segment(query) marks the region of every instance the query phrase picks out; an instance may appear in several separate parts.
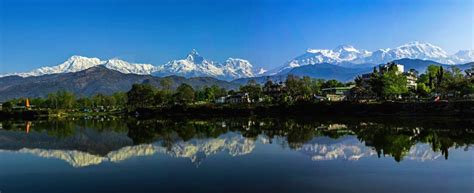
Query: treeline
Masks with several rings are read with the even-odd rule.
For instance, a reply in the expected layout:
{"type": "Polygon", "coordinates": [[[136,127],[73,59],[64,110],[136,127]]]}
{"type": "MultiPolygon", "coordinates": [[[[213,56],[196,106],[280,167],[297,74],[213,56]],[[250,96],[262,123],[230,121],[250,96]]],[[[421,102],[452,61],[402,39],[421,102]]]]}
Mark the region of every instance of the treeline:
{"type": "Polygon", "coordinates": [[[435,96],[439,96],[442,98],[462,98],[462,97],[474,94],[474,81],[473,77],[474,67],[465,71],[464,74],[458,67],[453,66],[448,69],[445,69],[441,66],[433,65],[429,65],[425,73],[418,76],[418,72],[412,69],[405,73],[398,73],[395,64],[389,64],[389,68],[385,71],[378,70],[375,68],[368,80],[360,76],[355,79],[356,86],[351,91],[351,96],[358,98],[370,98],[382,100],[385,99],[394,99],[402,97],[405,98],[423,98],[435,96]],[[413,77],[417,79],[413,87],[407,86],[409,77],[413,77]]]}
{"type": "MultiPolygon", "coordinates": [[[[47,97],[43,98],[28,98],[28,101],[30,105],[30,108],[39,109],[56,109],[75,110],[79,109],[86,110],[93,110],[100,111],[119,109],[126,107],[127,99],[126,93],[120,92],[114,93],[113,95],[109,95],[97,94],[93,96],[89,97],[80,97],[76,96],[71,92],[61,90],[54,93],[50,93],[47,97]]],[[[16,107],[26,107],[27,98],[19,98],[8,101],[2,104],[3,110],[8,111],[13,109],[16,107]]]]}
{"type": "Polygon", "coordinates": [[[336,80],[330,80],[326,81],[321,79],[314,79],[307,77],[302,78],[290,75],[284,83],[274,83],[269,80],[263,85],[258,84],[253,80],[249,81],[246,85],[241,86],[238,90],[227,90],[214,85],[210,87],[206,86],[200,89],[193,89],[189,84],[182,84],[175,90],[167,89],[164,85],[161,90],[148,84],[135,84],[127,94],[128,99],[127,106],[133,108],[142,108],[176,105],[202,104],[207,103],[215,103],[217,99],[223,97],[247,94],[248,103],[273,104],[292,104],[299,101],[311,101],[315,94],[321,94],[323,88],[337,87],[350,85],[352,83],[343,83],[336,80]]]}
{"type": "Polygon", "coordinates": [[[471,67],[471,69],[466,70],[464,74],[458,67],[454,66],[450,67],[447,71],[442,66],[430,65],[425,73],[420,76],[417,82],[418,90],[417,94],[423,96],[427,96],[432,93],[437,93],[443,95],[453,94],[453,97],[458,97],[470,94],[474,94],[474,80],[473,76],[474,70],[474,66],[471,67]]]}
{"type": "MultiPolygon", "coordinates": [[[[79,97],[70,92],[63,90],[51,93],[45,98],[28,98],[32,108],[62,109],[71,110],[79,109],[108,110],[130,108],[128,109],[167,106],[214,103],[218,98],[247,93],[250,103],[273,104],[292,104],[299,101],[311,101],[315,94],[321,94],[323,88],[346,86],[352,83],[343,83],[336,80],[330,80],[314,79],[307,77],[298,77],[289,75],[284,83],[274,83],[269,80],[263,85],[258,84],[253,80],[242,86],[237,90],[227,90],[216,85],[210,86],[206,86],[196,89],[187,84],[182,84],[175,90],[171,89],[171,84],[168,79],[163,79],[160,83],[160,89],[149,84],[134,84],[128,92],[119,92],[112,95],[107,95],[99,94],[89,97],[79,97]],[[279,91],[269,92],[264,92],[265,90],[269,91],[277,87],[279,91]]],[[[9,110],[16,106],[26,107],[26,98],[18,98],[3,103],[3,110],[9,110]]]]}

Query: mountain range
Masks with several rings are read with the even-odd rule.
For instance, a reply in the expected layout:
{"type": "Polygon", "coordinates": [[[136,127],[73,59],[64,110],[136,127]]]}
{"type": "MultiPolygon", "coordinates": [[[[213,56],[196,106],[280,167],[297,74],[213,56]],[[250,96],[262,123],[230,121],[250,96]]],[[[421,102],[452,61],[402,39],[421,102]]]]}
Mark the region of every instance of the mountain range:
{"type": "Polygon", "coordinates": [[[82,71],[95,66],[103,66],[109,69],[118,71],[127,74],[149,75],[160,76],[169,76],[173,75],[187,77],[212,77],[224,80],[230,80],[238,78],[252,77],[258,74],[258,72],[254,72],[252,64],[247,60],[236,58],[229,58],[223,63],[215,62],[199,55],[197,51],[193,49],[187,56],[185,59],[173,60],[163,65],[155,66],[151,64],[131,63],[123,60],[117,59],[102,60],[98,58],[90,58],[76,55],[71,57],[66,61],[56,66],[48,67],[42,67],[29,72],[19,73],[13,73],[2,75],[3,76],[8,76],[15,75],[23,77],[38,76],[82,71]]]}
{"type": "Polygon", "coordinates": [[[145,83],[150,84],[156,87],[160,88],[160,81],[165,78],[171,79],[172,84],[171,89],[177,88],[180,84],[184,83],[188,84],[197,89],[206,86],[216,85],[228,89],[235,89],[239,87],[238,84],[225,81],[210,77],[193,77],[187,78],[179,76],[156,77],[150,75],[126,74],[100,65],[94,66],[85,70],[74,72],[36,76],[23,77],[17,76],[9,76],[0,78],[0,101],[22,97],[45,97],[50,93],[60,90],[66,90],[71,92],[78,96],[91,96],[99,93],[108,95],[117,92],[125,92],[131,89],[133,84],[145,83]]]}
{"type": "Polygon", "coordinates": [[[339,46],[334,49],[309,49],[303,54],[287,62],[282,66],[271,71],[270,75],[285,73],[296,67],[326,63],[333,64],[345,67],[357,68],[362,67],[368,67],[386,63],[392,61],[406,58],[409,59],[415,59],[428,60],[444,64],[460,64],[474,61],[474,50],[462,50],[452,55],[447,54],[447,52],[437,46],[427,43],[415,41],[393,48],[378,49],[378,50],[371,52],[361,49],[357,49],[350,45],[345,45],[339,46]]]}
{"type": "Polygon", "coordinates": [[[157,66],[150,64],[131,63],[118,59],[102,60],[98,58],[91,58],[80,56],[73,56],[58,66],[44,67],[29,72],[8,74],[0,76],[0,101],[21,97],[44,97],[48,94],[60,90],[68,90],[79,96],[89,96],[100,93],[105,94],[111,94],[119,91],[124,92],[129,90],[133,84],[147,83],[160,88],[160,81],[165,77],[172,79],[172,88],[176,88],[180,83],[186,83],[196,88],[215,85],[228,89],[238,89],[240,85],[245,84],[250,80],[255,80],[259,83],[263,83],[270,79],[276,82],[284,81],[289,74],[329,80],[333,79],[345,82],[354,80],[360,74],[371,72],[374,66],[391,61],[405,65],[405,70],[414,69],[421,73],[425,71],[428,66],[432,64],[448,68],[454,65],[462,70],[474,67],[474,51],[461,51],[453,55],[449,55],[439,47],[427,43],[413,42],[391,49],[382,49],[372,52],[356,49],[352,46],[346,45],[340,46],[332,50],[310,49],[304,54],[289,61],[279,68],[269,71],[263,69],[255,70],[249,61],[236,58],[229,58],[223,63],[216,62],[203,57],[194,49],[183,59],[169,61],[165,64],[157,66]],[[455,64],[454,63],[471,61],[472,62],[455,64]]]}
{"type": "MultiPolygon", "coordinates": [[[[101,66],[127,74],[131,74],[161,76],[168,76],[173,75],[187,77],[212,77],[224,80],[230,80],[260,76],[281,75],[287,74],[296,68],[310,65],[325,64],[330,64],[346,68],[357,69],[372,67],[381,64],[396,60],[405,59],[415,59],[431,61],[436,63],[449,65],[462,64],[474,61],[474,50],[462,50],[452,55],[447,54],[447,52],[437,46],[427,43],[414,41],[394,48],[379,49],[371,52],[363,49],[357,49],[353,46],[349,45],[343,45],[339,46],[334,49],[309,49],[303,54],[288,61],[282,66],[268,71],[264,69],[254,69],[254,67],[248,60],[237,58],[229,58],[222,63],[213,61],[202,56],[194,49],[183,59],[173,60],[161,65],[133,63],[118,59],[102,60],[98,58],[90,58],[82,56],[73,56],[61,64],[54,66],[42,67],[28,72],[4,74],[0,77],[15,75],[23,77],[47,75],[82,71],[95,66],[101,66]]],[[[309,74],[313,74],[316,72],[307,72],[312,68],[304,67],[305,72],[309,74]]]]}

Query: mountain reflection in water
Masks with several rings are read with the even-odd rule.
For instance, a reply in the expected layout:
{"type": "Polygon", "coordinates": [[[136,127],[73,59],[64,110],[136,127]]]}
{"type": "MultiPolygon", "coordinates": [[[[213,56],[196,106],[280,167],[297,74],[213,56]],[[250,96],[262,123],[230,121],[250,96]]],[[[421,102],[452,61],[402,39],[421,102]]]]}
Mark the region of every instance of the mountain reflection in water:
{"type": "Polygon", "coordinates": [[[439,120],[434,122],[430,120],[416,122],[395,120],[387,121],[360,120],[356,119],[348,120],[289,120],[242,118],[238,119],[188,120],[182,121],[158,119],[153,120],[120,119],[98,120],[56,120],[25,122],[18,122],[4,121],[0,133],[0,153],[9,152],[34,155],[39,157],[60,159],[65,161],[73,167],[83,167],[108,162],[117,163],[134,157],[161,154],[179,158],[187,158],[197,165],[208,157],[224,151],[231,156],[250,155],[257,145],[276,144],[283,148],[303,154],[313,161],[334,160],[342,160],[355,161],[368,157],[377,156],[391,156],[396,161],[409,160],[428,161],[442,158],[448,159],[450,149],[463,148],[466,152],[474,141],[474,130],[470,126],[473,122],[454,120],[439,120]]]}

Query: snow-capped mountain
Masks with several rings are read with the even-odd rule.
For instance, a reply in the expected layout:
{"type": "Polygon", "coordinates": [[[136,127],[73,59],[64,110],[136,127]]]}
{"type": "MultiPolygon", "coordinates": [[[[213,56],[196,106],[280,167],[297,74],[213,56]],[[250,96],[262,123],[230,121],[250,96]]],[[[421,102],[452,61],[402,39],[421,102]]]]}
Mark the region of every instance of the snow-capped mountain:
{"type": "Polygon", "coordinates": [[[366,63],[372,63],[377,64],[384,63],[399,59],[405,58],[414,59],[431,60],[442,63],[449,64],[455,64],[457,61],[452,60],[448,54],[444,50],[437,46],[427,43],[420,42],[414,41],[416,42],[411,42],[395,48],[380,49],[374,52],[369,56],[365,58],[362,58],[362,61],[366,63]]]}
{"type": "Polygon", "coordinates": [[[118,59],[111,59],[103,61],[98,58],[90,58],[82,56],[72,56],[65,62],[59,65],[50,67],[43,67],[29,72],[0,75],[0,77],[4,76],[17,75],[23,77],[47,75],[48,74],[56,74],[82,71],[92,67],[101,65],[109,69],[115,70],[127,74],[152,75],[162,76],[175,75],[189,77],[213,77],[227,80],[231,80],[237,78],[241,78],[252,77],[257,74],[264,72],[263,68],[259,72],[254,72],[252,64],[247,60],[236,58],[229,58],[222,64],[205,58],[199,55],[197,51],[193,49],[187,56],[185,59],[173,60],[165,64],[156,66],[151,64],[130,63],[126,61],[118,59]]]}
{"type": "Polygon", "coordinates": [[[460,51],[453,55],[450,55],[440,47],[428,43],[415,41],[393,48],[378,49],[378,50],[371,52],[365,50],[357,49],[349,45],[341,45],[332,50],[326,49],[309,49],[303,54],[287,62],[281,67],[267,73],[270,74],[286,73],[291,69],[297,67],[325,63],[334,64],[347,67],[349,64],[352,67],[359,64],[366,67],[369,64],[374,65],[386,63],[392,61],[406,58],[415,59],[429,60],[445,64],[460,64],[474,61],[474,50],[468,50],[460,51]]]}
{"type": "Polygon", "coordinates": [[[222,69],[220,64],[214,61],[208,60],[198,54],[200,53],[193,49],[187,56],[185,59],[175,60],[170,61],[163,65],[158,67],[158,70],[154,74],[159,76],[176,75],[188,77],[202,76],[219,77],[224,76],[224,69],[222,69]]]}
{"type": "Polygon", "coordinates": [[[254,76],[253,68],[252,64],[248,61],[243,59],[235,58],[228,58],[223,65],[224,68],[223,68],[227,75],[228,75],[235,79],[235,78],[252,77],[254,76]]]}
{"type": "Polygon", "coordinates": [[[102,65],[110,69],[119,71],[123,73],[130,74],[128,73],[137,74],[149,74],[156,70],[156,67],[150,64],[129,63],[125,61],[117,59],[112,59],[103,61],[98,58],[89,58],[87,57],[74,55],[67,60],[63,63],[56,66],[48,67],[42,67],[38,69],[28,72],[7,74],[2,76],[17,75],[22,77],[37,76],[52,74],[67,73],[72,72],[76,72],[88,69],[92,67],[102,65]]]}
{"type": "Polygon", "coordinates": [[[332,49],[307,49],[305,53],[287,62],[281,67],[268,71],[264,69],[254,69],[253,65],[247,60],[236,58],[229,58],[221,63],[210,60],[202,56],[194,49],[184,59],[173,60],[161,65],[131,63],[118,59],[102,60],[98,58],[91,58],[80,56],[73,56],[63,63],[56,66],[44,67],[29,72],[19,73],[15,73],[0,75],[0,77],[12,75],[16,75],[24,77],[73,72],[81,71],[96,66],[101,65],[113,70],[128,74],[133,74],[163,76],[175,75],[187,77],[212,77],[227,80],[252,77],[256,76],[279,75],[287,73],[294,68],[303,66],[327,63],[350,68],[366,68],[396,60],[405,59],[417,59],[433,61],[443,64],[462,64],[474,61],[474,50],[463,50],[451,55],[439,47],[428,43],[415,41],[393,48],[378,49],[372,52],[365,50],[356,48],[350,45],[342,45],[332,49]]]}
{"type": "Polygon", "coordinates": [[[107,68],[118,71],[128,74],[134,74],[147,75],[157,71],[157,67],[154,66],[150,64],[143,64],[131,63],[118,59],[111,59],[106,61],[103,65],[107,68]]]}
{"type": "Polygon", "coordinates": [[[215,77],[228,80],[237,78],[252,77],[254,76],[253,68],[252,64],[248,61],[243,59],[233,58],[228,58],[223,64],[209,60],[201,56],[197,51],[193,49],[188,55],[185,59],[173,60],[163,65],[158,67],[158,70],[154,74],[159,76],[176,75],[188,77],[207,76],[211,77],[215,77]]]}
{"type": "Polygon", "coordinates": [[[21,73],[17,73],[7,74],[4,76],[12,75],[16,75],[24,77],[33,76],[39,76],[47,74],[53,74],[62,73],[75,72],[87,69],[100,64],[104,63],[105,62],[97,58],[89,58],[75,55],[71,57],[68,60],[63,63],[56,66],[48,67],[42,67],[38,69],[29,72],[21,73]]]}
{"type": "Polygon", "coordinates": [[[474,50],[460,50],[452,56],[456,60],[461,63],[465,63],[472,62],[474,58],[474,50]]]}
{"type": "Polygon", "coordinates": [[[292,68],[307,65],[311,65],[323,63],[331,63],[338,64],[344,62],[348,62],[356,60],[370,55],[371,53],[365,50],[359,50],[350,45],[341,45],[332,50],[326,49],[308,49],[305,54],[299,56],[287,62],[278,72],[285,71],[292,68]]]}

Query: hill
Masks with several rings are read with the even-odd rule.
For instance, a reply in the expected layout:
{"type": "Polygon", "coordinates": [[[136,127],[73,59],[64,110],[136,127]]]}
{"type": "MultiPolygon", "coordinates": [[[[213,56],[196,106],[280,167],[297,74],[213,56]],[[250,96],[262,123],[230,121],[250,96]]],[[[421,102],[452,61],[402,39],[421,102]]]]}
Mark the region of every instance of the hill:
{"type": "Polygon", "coordinates": [[[218,85],[227,89],[234,89],[238,88],[238,84],[216,79],[209,77],[186,78],[178,76],[156,77],[148,75],[126,74],[113,70],[107,68],[103,66],[96,66],[82,71],[67,73],[28,77],[10,76],[0,78],[0,101],[4,101],[9,99],[23,97],[45,97],[50,93],[60,90],[64,90],[72,92],[78,96],[89,96],[100,93],[108,95],[117,92],[125,92],[129,90],[133,84],[142,83],[148,83],[158,87],[161,80],[167,78],[172,80],[172,88],[176,88],[182,83],[188,84],[197,89],[206,86],[218,85]]]}

